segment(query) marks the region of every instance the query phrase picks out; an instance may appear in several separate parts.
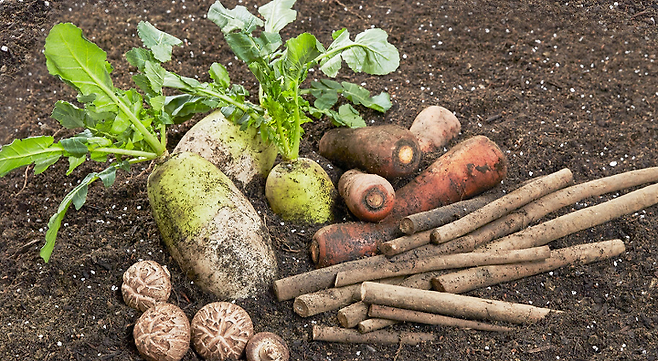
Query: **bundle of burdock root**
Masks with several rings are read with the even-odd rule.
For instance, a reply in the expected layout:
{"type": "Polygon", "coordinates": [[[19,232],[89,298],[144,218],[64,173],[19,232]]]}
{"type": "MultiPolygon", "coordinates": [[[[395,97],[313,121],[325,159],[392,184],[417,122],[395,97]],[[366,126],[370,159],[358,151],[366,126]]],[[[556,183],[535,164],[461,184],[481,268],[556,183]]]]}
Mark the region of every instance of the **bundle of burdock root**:
{"type": "MultiPolygon", "coordinates": [[[[574,185],[572,173],[567,169],[528,181],[515,190],[499,197],[487,195],[410,215],[398,220],[398,238],[378,240],[377,247],[380,254],[336,264],[275,281],[274,290],[279,301],[294,299],[293,306],[295,312],[303,318],[336,309],[340,327],[314,326],[313,340],[355,343],[393,343],[412,344],[436,339],[433,333],[404,332],[383,330],[388,326],[404,321],[502,332],[514,330],[513,325],[532,323],[559,311],[523,304],[459,295],[472,290],[546,272],[565,266],[591,263],[617,256],[625,251],[624,243],[618,239],[600,242],[587,242],[560,249],[548,249],[551,241],[638,211],[658,203],[658,184],[652,184],[602,203],[578,210],[538,224],[539,220],[551,213],[585,199],[640,186],[658,181],[658,166],[624,173],[574,185]]],[[[353,240],[344,239],[345,245],[353,240]]]]}

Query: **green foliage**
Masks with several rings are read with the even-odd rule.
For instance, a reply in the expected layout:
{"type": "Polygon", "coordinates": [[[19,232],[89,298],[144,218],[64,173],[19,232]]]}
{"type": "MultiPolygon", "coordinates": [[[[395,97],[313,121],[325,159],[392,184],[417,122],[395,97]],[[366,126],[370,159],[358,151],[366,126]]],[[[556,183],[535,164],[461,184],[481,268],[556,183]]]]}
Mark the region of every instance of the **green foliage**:
{"type": "Polygon", "coordinates": [[[301,125],[312,120],[308,115],[318,118],[326,115],[335,125],[355,127],[366,126],[359,113],[351,104],[342,104],[334,111],[341,95],[353,104],[384,112],[392,106],[388,94],[383,93],[373,96],[363,87],[347,82],[340,83],[326,79],[311,83],[309,88],[301,89],[311,69],[317,66],[326,76],[336,77],[344,61],[352,71],[378,75],[390,73],[399,66],[399,55],[395,47],[387,42],[387,35],[382,29],[370,29],[358,34],[353,41],[345,29],[335,32],[332,43],[326,49],[312,34],[303,33],[284,42],[278,32],[296,19],[297,13],[292,7],[296,0],[274,0],[258,8],[261,19],[242,5],[228,10],[218,1],[209,9],[208,18],[220,27],[228,44],[239,59],[246,63],[260,84],[257,105],[247,101],[249,94],[241,85],[232,84],[227,70],[222,64],[213,63],[209,70],[210,83],[167,71],[162,65],[171,59],[173,47],[183,44],[179,39],[156,28],[148,22],[139,22],[137,29],[145,48],[135,48],[126,53],[126,60],[139,71],[132,77],[138,89],[125,90],[114,87],[111,76],[113,70],[104,51],[84,37],[80,29],[69,23],[58,24],[53,27],[46,39],[44,52],[49,72],[77,90],[77,105],[63,100],[56,103],[51,116],[65,128],[79,130],[79,134],[57,141],[48,135],[16,140],[0,149],[0,177],[17,168],[34,164],[34,173],[40,173],[63,157],[69,160],[68,175],[86,161],[111,162],[105,171],[89,173],[63,200],[48,224],[46,243],[41,252],[42,259],[49,260],[61,222],[72,203],[78,209],[85,203],[88,186],[100,178],[106,187],[112,185],[118,169],[127,170],[131,164],[155,159],[166,154],[166,127],[187,120],[197,113],[219,108],[225,116],[244,128],[254,127],[259,129],[264,140],[272,142],[286,161],[299,156],[299,145],[303,132],[301,125]],[[312,106],[304,97],[307,93],[316,98],[312,106]],[[165,95],[165,88],[173,89],[177,94],[165,95]]]}
{"type": "Polygon", "coordinates": [[[384,93],[371,98],[369,91],[355,84],[326,80],[311,83],[311,89],[300,89],[308,75],[309,70],[317,65],[326,76],[335,77],[340,70],[344,60],[352,71],[378,75],[388,74],[398,68],[399,56],[397,49],[387,41],[387,33],[380,29],[368,29],[351,40],[347,31],[343,29],[333,34],[334,41],[326,49],[311,33],[303,33],[283,43],[279,31],[296,19],[296,11],[292,10],[294,0],[274,0],[258,9],[265,21],[261,20],[242,6],[229,10],[218,1],[209,9],[208,18],[220,27],[228,44],[239,59],[245,62],[260,83],[259,102],[264,111],[257,109],[248,115],[259,114],[246,120],[250,126],[260,127],[261,133],[265,139],[274,143],[285,160],[298,158],[300,140],[303,133],[301,125],[312,120],[306,114],[318,117],[324,115],[329,117],[335,125],[355,127],[366,125],[357,110],[349,104],[343,104],[337,111],[331,108],[338,102],[340,94],[356,105],[361,105],[382,112],[391,107],[390,98],[384,93]],[[312,107],[302,94],[311,94],[317,98],[312,107]],[[259,35],[254,34],[259,29],[259,35]]]}
{"type": "Polygon", "coordinates": [[[83,181],[65,196],[56,213],[49,221],[45,245],[40,253],[44,260],[49,261],[62,220],[71,203],[78,209],[85,203],[88,185],[100,178],[107,187],[113,183],[117,169],[128,169],[130,164],[152,160],[164,154],[166,150],[164,126],[173,123],[165,108],[165,97],[162,93],[165,74],[159,62],[171,59],[172,46],[180,44],[180,40],[162,32],[147,24],[141,24],[138,30],[144,41],[153,50],[135,49],[127,55],[129,62],[142,65],[141,73],[135,76],[136,83],[144,92],[144,96],[134,89],[124,90],[114,87],[111,77],[112,67],[107,61],[106,53],[83,36],[82,31],[71,23],[54,25],[46,39],[44,52],[49,72],[75,89],[78,93],[77,100],[83,107],[64,101],[57,101],[51,115],[65,128],[79,130],[78,134],[55,142],[54,137],[42,136],[18,139],[0,149],[0,177],[17,168],[34,164],[34,173],[41,173],[64,156],[69,162],[68,175],[88,159],[105,163],[112,157],[111,164],[104,172],[88,174],[83,181]]]}

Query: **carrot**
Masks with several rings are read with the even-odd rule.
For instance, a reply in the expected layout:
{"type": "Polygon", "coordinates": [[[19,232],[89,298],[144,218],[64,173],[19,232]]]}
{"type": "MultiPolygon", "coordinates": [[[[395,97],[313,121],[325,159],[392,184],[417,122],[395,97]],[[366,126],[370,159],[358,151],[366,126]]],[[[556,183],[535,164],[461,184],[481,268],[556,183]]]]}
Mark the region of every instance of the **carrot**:
{"type": "Polygon", "coordinates": [[[339,180],[338,185],[338,189],[346,204],[350,211],[359,219],[365,221],[376,222],[386,217],[392,211],[395,199],[395,191],[390,183],[384,178],[378,175],[364,173],[356,169],[352,169],[344,173],[339,180]]]}
{"type": "Polygon", "coordinates": [[[404,217],[475,196],[497,185],[507,175],[507,159],[495,143],[483,136],[476,136],[458,144],[438,159],[418,176],[396,192],[396,200],[392,212],[379,223],[350,222],[325,226],[316,232],[311,243],[311,257],[319,268],[342,262],[376,254],[378,246],[383,242],[402,236],[398,222],[404,217]]]}
{"type": "Polygon", "coordinates": [[[356,168],[388,178],[410,175],[416,170],[420,162],[422,154],[415,136],[408,129],[395,125],[383,125],[359,128],[337,128],[330,130],[324,134],[319,143],[319,151],[321,155],[339,166],[347,169],[356,168]]]}
{"type": "Polygon", "coordinates": [[[417,137],[420,148],[423,153],[428,153],[436,151],[446,144],[460,132],[461,128],[460,122],[452,112],[445,108],[438,106],[430,106],[421,111],[414,120],[409,130],[417,137]]]}
{"type": "Polygon", "coordinates": [[[379,243],[384,240],[396,238],[399,234],[397,223],[383,220],[379,223],[351,222],[333,224],[323,227],[316,232],[313,237],[310,246],[310,253],[312,261],[319,267],[325,267],[360,258],[372,256],[376,254],[379,243]]]}
{"type": "Polygon", "coordinates": [[[485,136],[475,136],[458,144],[438,159],[418,176],[396,192],[396,203],[392,215],[400,219],[408,215],[432,209],[475,196],[497,185],[507,174],[507,159],[498,146],[485,136]]]}

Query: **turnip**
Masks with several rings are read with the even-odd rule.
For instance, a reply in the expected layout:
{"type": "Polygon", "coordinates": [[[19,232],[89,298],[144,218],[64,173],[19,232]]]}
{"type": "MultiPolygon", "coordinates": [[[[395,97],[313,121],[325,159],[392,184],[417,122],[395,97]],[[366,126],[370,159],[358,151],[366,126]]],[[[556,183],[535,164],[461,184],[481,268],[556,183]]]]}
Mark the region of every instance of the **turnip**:
{"type": "Polygon", "coordinates": [[[148,180],[148,195],[152,210],[162,238],[170,253],[189,277],[198,285],[224,299],[242,298],[267,290],[276,275],[277,264],[267,230],[253,207],[226,175],[210,162],[195,153],[183,152],[172,156],[169,160],[155,168],[148,180]]]}
{"type": "Polygon", "coordinates": [[[461,125],[454,113],[447,109],[439,106],[430,106],[421,111],[414,120],[409,130],[417,137],[420,148],[424,153],[429,153],[437,151],[455,137],[461,131],[461,125]]]}
{"type": "Polygon", "coordinates": [[[285,219],[306,223],[323,223],[333,220],[333,209],[337,192],[331,180],[322,167],[312,160],[305,158],[298,158],[293,161],[283,162],[274,167],[267,179],[265,190],[265,194],[273,211],[285,219]]]}

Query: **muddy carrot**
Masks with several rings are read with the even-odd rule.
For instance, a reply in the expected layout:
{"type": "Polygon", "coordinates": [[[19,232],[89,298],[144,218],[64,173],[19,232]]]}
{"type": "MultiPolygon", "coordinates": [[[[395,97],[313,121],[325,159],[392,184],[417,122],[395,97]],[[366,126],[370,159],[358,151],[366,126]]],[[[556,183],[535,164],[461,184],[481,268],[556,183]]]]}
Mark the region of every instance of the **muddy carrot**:
{"type": "Polygon", "coordinates": [[[339,193],[344,200],[350,212],[362,221],[376,222],[386,217],[392,211],[395,201],[395,191],[390,183],[384,178],[375,174],[364,173],[356,169],[352,169],[344,173],[340,178],[338,184],[339,193]]]}
{"type": "Polygon", "coordinates": [[[409,175],[416,171],[422,155],[415,135],[405,128],[395,125],[382,125],[358,128],[335,128],[328,131],[324,134],[319,143],[319,150],[320,154],[342,168],[348,169],[357,168],[387,178],[391,178],[409,175]]]}
{"type": "Polygon", "coordinates": [[[311,257],[318,267],[322,267],[370,255],[376,254],[379,244],[402,235],[399,229],[399,220],[406,216],[435,208],[475,196],[497,185],[507,175],[507,160],[497,145],[484,136],[476,136],[458,144],[438,159],[418,176],[396,192],[396,201],[391,214],[377,224],[356,222],[328,225],[315,232],[311,245],[311,257]]]}
{"type": "Polygon", "coordinates": [[[576,264],[587,264],[619,255],[625,251],[625,247],[621,239],[587,244],[583,244],[551,251],[551,257],[541,261],[506,265],[480,266],[442,275],[432,279],[433,288],[437,291],[455,293],[463,293],[474,289],[519,279],[553,270],[564,266],[576,264]]]}
{"type": "Polygon", "coordinates": [[[519,249],[543,245],[561,237],[607,222],[623,215],[635,212],[658,203],[658,184],[653,184],[606,202],[576,211],[515,233],[479,248],[475,251],[484,252],[511,249],[519,249]]]}
{"type": "Polygon", "coordinates": [[[510,193],[463,217],[453,222],[449,223],[434,230],[431,234],[431,241],[435,244],[440,244],[464,235],[521,207],[536,199],[563,188],[573,181],[573,175],[569,169],[564,169],[546,176],[541,177],[510,193]]]}

